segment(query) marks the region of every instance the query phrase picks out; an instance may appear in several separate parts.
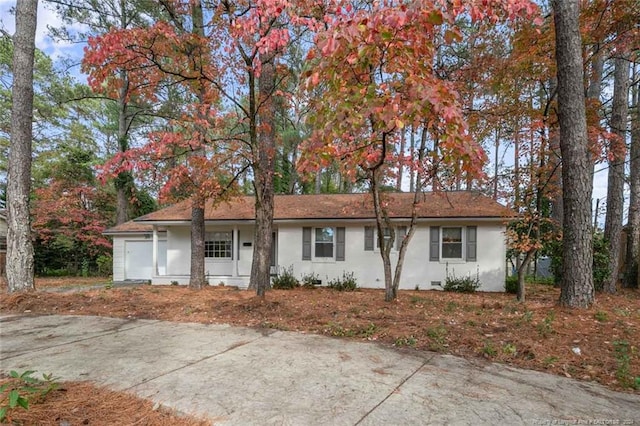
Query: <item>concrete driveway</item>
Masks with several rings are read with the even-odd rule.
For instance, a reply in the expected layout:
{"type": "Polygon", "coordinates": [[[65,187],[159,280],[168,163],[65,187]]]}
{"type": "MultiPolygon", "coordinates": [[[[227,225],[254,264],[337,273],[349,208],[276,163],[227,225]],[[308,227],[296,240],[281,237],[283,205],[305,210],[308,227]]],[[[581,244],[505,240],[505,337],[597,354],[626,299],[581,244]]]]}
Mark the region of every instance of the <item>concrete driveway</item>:
{"type": "Polygon", "coordinates": [[[0,316],[0,371],[33,369],[41,373],[52,373],[64,380],[87,380],[119,390],[131,392],[182,412],[210,418],[215,424],[238,425],[406,425],[429,424],[640,424],[640,396],[613,392],[597,385],[546,374],[444,355],[401,352],[378,345],[297,333],[226,326],[176,323],[148,320],[134,320],[81,316],[0,316]]]}

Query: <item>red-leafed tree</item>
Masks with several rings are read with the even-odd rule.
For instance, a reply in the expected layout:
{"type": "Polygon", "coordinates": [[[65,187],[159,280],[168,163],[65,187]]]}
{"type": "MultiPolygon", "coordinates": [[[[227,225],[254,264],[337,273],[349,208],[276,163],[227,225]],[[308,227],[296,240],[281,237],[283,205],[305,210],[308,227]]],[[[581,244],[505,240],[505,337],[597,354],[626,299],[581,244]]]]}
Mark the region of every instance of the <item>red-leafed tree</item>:
{"type": "MultiPolygon", "coordinates": [[[[49,3],[61,20],[61,27],[48,27],[53,37],[66,43],[84,44],[91,37],[117,29],[129,29],[149,26],[155,15],[162,12],[154,3],[146,0],[127,0],[113,1],[91,0],[56,0],[49,3]]],[[[127,69],[125,68],[114,69],[110,80],[119,80],[117,92],[106,87],[94,87],[97,96],[101,97],[114,113],[107,118],[113,132],[117,152],[124,152],[134,145],[136,133],[140,131],[147,116],[153,113],[152,105],[146,105],[138,98],[132,95],[136,90],[131,85],[136,83],[129,80],[127,69]]],[[[132,214],[135,214],[136,181],[129,170],[124,170],[112,179],[116,192],[116,224],[120,224],[130,219],[132,214]]]]}
{"type": "Polygon", "coordinates": [[[207,80],[220,74],[218,64],[210,61],[213,50],[221,48],[215,40],[207,40],[203,35],[203,19],[201,3],[163,3],[171,22],[160,21],[147,28],[115,29],[100,37],[90,38],[83,63],[90,74],[89,82],[95,90],[119,93],[124,90],[127,97],[135,96],[154,102],[158,100],[160,94],[177,87],[186,104],[178,111],[172,111],[173,117],[167,121],[167,130],[151,133],[149,142],[140,148],[126,150],[107,163],[105,170],[107,175],[120,175],[133,169],[140,171],[152,171],[157,176],[163,176],[162,196],[179,194],[180,197],[191,197],[192,203],[191,273],[190,286],[200,289],[205,283],[204,246],[204,205],[207,198],[219,198],[233,180],[226,178],[225,154],[230,152],[210,143],[212,132],[219,117],[219,91],[207,80]],[[127,81],[113,77],[113,72],[125,70],[128,77],[127,81]]]}
{"type": "Polygon", "coordinates": [[[103,255],[110,258],[112,244],[102,233],[110,223],[111,209],[104,209],[108,202],[113,203],[113,197],[93,185],[86,183],[75,183],[59,180],[52,180],[48,186],[34,190],[35,199],[33,211],[33,228],[36,234],[36,270],[40,273],[45,273],[43,262],[48,268],[63,269],[69,272],[79,272],[84,268],[85,274],[93,265],[99,256],[103,255]],[[55,259],[49,257],[55,253],[55,259]]]}
{"type": "Polygon", "coordinates": [[[90,151],[62,145],[59,157],[50,165],[49,178],[45,184],[34,190],[32,217],[32,223],[36,238],[36,268],[39,273],[48,273],[47,269],[58,269],[76,273],[82,271],[86,274],[90,268],[95,270],[95,264],[99,256],[110,257],[112,246],[110,240],[101,234],[111,223],[115,201],[114,194],[109,192],[106,187],[97,186],[92,165],[95,159],[90,151]]]}
{"type": "Polygon", "coordinates": [[[481,175],[485,154],[481,147],[469,138],[458,93],[454,84],[442,78],[435,70],[437,50],[434,40],[441,39],[447,44],[455,43],[461,36],[456,19],[464,14],[474,20],[496,21],[534,13],[538,8],[529,1],[503,1],[483,2],[470,1],[444,4],[422,2],[377,2],[359,10],[348,6],[335,8],[326,20],[327,28],[318,34],[316,49],[311,51],[309,58],[313,65],[308,73],[308,83],[311,88],[320,85],[326,90],[315,105],[316,111],[312,124],[317,131],[306,146],[307,154],[300,166],[304,170],[326,165],[331,159],[338,158],[345,174],[353,179],[359,174],[367,180],[372,195],[385,278],[385,300],[395,300],[400,279],[404,254],[413,234],[420,191],[428,186],[438,189],[437,169],[447,167],[450,171],[449,177],[455,180],[462,176],[470,180],[481,175]],[[411,222],[399,248],[399,259],[392,277],[390,252],[395,236],[394,229],[386,211],[384,194],[380,191],[402,162],[419,175],[411,222]],[[398,150],[404,128],[409,125],[416,129],[422,129],[422,145],[413,158],[398,150]],[[427,153],[426,140],[432,141],[427,153]]]}
{"type": "MultiPolygon", "coordinates": [[[[295,8],[286,0],[250,0],[205,2],[173,0],[160,2],[169,18],[145,29],[117,30],[90,40],[85,56],[86,69],[90,74],[90,82],[96,89],[107,86],[108,90],[119,90],[121,84],[111,77],[116,70],[126,68],[130,83],[139,96],[153,98],[165,82],[185,88],[192,100],[191,114],[183,114],[171,124],[169,133],[179,133],[181,137],[159,137],[143,149],[155,163],[160,158],[175,158],[175,153],[165,142],[180,140],[183,165],[169,164],[171,175],[180,174],[185,179],[170,179],[167,183],[171,185],[186,181],[192,182],[193,214],[192,226],[203,226],[203,204],[205,199],[219,194],[219,189],[233,181],[239,172],[250,166],[255,198],[256,226],[250,286],[256,289],[258,295],[263,296],[270,283],[270,257],[274,192],[273,173],[277,139],[274,122],[274,98],[282,81],[279,59],[290,42],[292,26],[308,23],[310,19],[298,17],[297,11],[305,5],[299,1],[295,8]],[[232,174],[227,174],[223,164],[232,165],[232,174]]],[[[141,151],[130,151],[119,167],[132,167],[141,151]]],[[[192,241],[192,264],[201,260],[193,257],[197,244],[192,241]]],[[[192,267],[192,282],[198,276],[192,267]]],[[[203,228],[192,234],[203,235],[203,228]]],[[[152,164],[146,160],[144,168],[152,164]]]]}
{"type": "MultiPolygon", "coordinates": [[[[490,137],[495,151],[493,185],[493,194],[496,199],[506,200],[517,216],[508,226],[507,232],[508,246],[508,259],[513,260],[518,279],[517,298],[523,303],[525,299],[525,276],[537,254],[559,238],[560,232],[558,225],[552,218],[551,201],[561,194],[559,154],[555,144],[557,140],[557,121],[555,105],[555,88],[551,78],[556,66],[551,57],[553,36],[550,17],[535,24],[525,20],[517,22],[512,31],[492,29],[489,45],[481,45],[476,54],[478,59],[469,70],[479,72],[487,76],[478,85],[477,101],[481,106],[471,112],[473,125],[470,132],[479,140],[490,137]],[[499,170],[500,150],[509,145],[513,146],[513,166],[499,170]],[[496,49],[496,43],[502,45],[496,49]]],[[[467,70],[463,70],[463,76],[468,74],[467,70]]]]}
{"type": "MultiPolygon", "coordinates": [[[[548,243],[557,239],[562,225],[562,200],[561,161],[558,130],[556,65],[554,58],[555,33],[552,14],[544,13],[545,18],[540,26],[522,20],[512,31],[494,25],[488,32],[477,37],[478,42],[456,50],[464,53],[458,79],[469,82],[461,93],[464,98],[474,97],[475,107],[471,107],[469,115],[471,133],[476,140],[483,140],[495,145],[494,196],[507,201],[520,216],[509,227],[509,243],[520,281],[518,298],[524,301],[524,277],[529,269],[529,264],[543,248],[548,254],[551,247],[548,243]],[[513,165],[499,169],[500,153],[509,144],[513,150],[513,165]]],[[[608,132],[604,121],[606,105],[602,99],[603,66],[612,48],[621,44],[628,45],[633,36],[632,32],[618,30],[639,19],[633,19],[634,10],[629,1],[614,2],[592,1],[583,3],[580,20],[585,58],[585,74],[587,127],[592,164],[619,155],[623,151],[615,149],[615,138],[608,132]]],[[[468,31],[472,34],[479,34],[478,29],[473,25],[468,31]]]]}

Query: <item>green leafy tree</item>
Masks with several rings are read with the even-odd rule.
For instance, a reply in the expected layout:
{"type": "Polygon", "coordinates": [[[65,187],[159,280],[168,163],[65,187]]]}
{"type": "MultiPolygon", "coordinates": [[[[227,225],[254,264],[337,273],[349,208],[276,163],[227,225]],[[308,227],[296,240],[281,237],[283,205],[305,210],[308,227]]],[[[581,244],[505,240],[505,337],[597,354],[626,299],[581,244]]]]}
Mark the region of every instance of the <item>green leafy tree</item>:
{"type": "MultiPolygon", "coordinates": [[[[92,36],[98,36],[115,29],[143,28],[152,24],[155,16],[163,10],[154,2],[147,0],[104,1],[98,0],[55,0],[51,2],[64,25],[60,27],[50,29],[54,38],[74,43],[85,42],[92,36]],[[79,24],[83,30],[78,30],[79,24]]],[[[152,113],[150,105],[131,95],[128,86],[133,84],[130,80],[127,69],[121,68],[114,71],[109,84],[118,84],[119,90],[115,91],[101,90],[96,92],[102,99],[110,104],[105,117],[107,125],[101,128],[110,139],[110,145],[116,147],[115,152],[126,152],[132,145],[132,140],[148,120],[147,116],[152,113]]],[[[116,223],[120,224],[128,220],[135,213],[136,183],[131,171],[123,170],[113,179],[117,197],[116,223]]],[[[84,97],[92,96],[87,93],[84,97]]]]}

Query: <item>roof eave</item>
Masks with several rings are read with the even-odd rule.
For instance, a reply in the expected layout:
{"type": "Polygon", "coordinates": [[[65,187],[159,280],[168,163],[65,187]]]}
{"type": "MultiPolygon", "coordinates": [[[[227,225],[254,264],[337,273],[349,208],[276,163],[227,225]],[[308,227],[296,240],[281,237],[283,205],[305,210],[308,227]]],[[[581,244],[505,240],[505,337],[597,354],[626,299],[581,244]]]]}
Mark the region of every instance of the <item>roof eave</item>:
{"type": "Polygon", "coordinates": [[[152,231],[114,231],[106,230],[102,232],[102,235],[108,236],[129,235],[143,235],[152,234],[152,231]]]}
{"type": "MultiPolygon", "coordinates": [[[[422,223],[427,222],[467,222],[471,221],[482,222],[506,222],[514,219],[516,217],[496,216],[465,216],[461,217],[443,216],[430,216],[428,217],[418,217],[417,221],[422,223]]],[[[366,223],[375,222],[375,217],[337,218],[316,217],[318,218],[289,218],[275,219],[272,221],[276,224],[311,223],[315,222],[332,223],[344,222],[355,223],[366,223]]],[[[142,220],[136,219],[136,223],[142,223],[155,226],[189,226],[192,221],[183,219],[173,220],[142,220]]],[[[246,225],[255,223],[255,219],[205,219],[205,225],[246,225]]],[[[403,222],[410,221],[412,217],[390,217],[391,222],[403,222]]],[[[142,231],[146,233],[151,231],[142,231]]]]}
{"type": "Polygon", "coordinates": [[[146,219],[138,218],[133,221],[137,223],[158,226],[181,225],[187,225],[191,223],[191,220],[183,219],[178,219],[174,220],[168,219],[158,220],[146,219]]]}

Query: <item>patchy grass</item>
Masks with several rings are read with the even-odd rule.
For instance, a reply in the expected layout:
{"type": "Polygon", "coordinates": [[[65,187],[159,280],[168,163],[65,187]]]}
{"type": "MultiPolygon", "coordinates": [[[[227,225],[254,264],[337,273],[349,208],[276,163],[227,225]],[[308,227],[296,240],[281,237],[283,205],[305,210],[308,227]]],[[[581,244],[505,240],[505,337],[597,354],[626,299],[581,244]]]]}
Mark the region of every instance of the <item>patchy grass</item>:
{"type": "Polygon", "coordinates": [[[71,288],[95,285],[106,285],[111,283],[111,277],[37,277],[35,280],[35,286],[37,290],[51,288],[64,288],[66,287],[71,288]]]}

